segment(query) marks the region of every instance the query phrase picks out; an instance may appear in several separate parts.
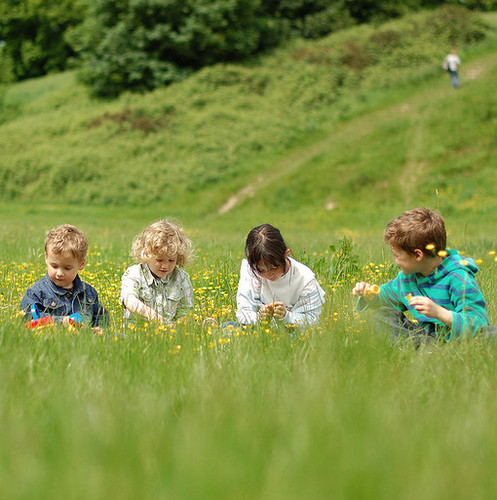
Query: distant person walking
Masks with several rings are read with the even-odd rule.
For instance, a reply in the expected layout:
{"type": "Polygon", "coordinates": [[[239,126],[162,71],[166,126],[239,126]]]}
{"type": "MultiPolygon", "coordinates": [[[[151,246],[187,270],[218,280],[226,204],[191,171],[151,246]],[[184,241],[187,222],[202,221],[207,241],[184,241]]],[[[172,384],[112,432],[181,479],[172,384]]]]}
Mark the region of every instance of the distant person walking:
{"type": "Polygon", "coordinates": [[[442,66],[444,70],[448,71],[450,78],[451,84],[454,89],[457,89],[459,86],[459,81],[458,68],[461,63],[461,61],[455,50],[452,50],[445,58],[442,66]]]}

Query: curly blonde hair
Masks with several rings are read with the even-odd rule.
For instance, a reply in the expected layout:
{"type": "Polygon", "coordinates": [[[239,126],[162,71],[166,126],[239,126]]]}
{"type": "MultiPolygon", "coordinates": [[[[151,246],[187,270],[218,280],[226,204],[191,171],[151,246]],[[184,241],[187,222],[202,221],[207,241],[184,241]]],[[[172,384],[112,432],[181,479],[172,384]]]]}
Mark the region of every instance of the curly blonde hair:
{"type": "Polygon", "coordinates": [[[62,224],[50,230],[45,239],[45,253],[52,252],[56,254],[70,254],[81,262],[85,259],[88,247],[88,240],[84,233],[75,226],[68,224],[62,224]]]}
{"type": "Polygon", "coordinates": [[[143,263],[152,258],[160,258],[173,256],[177,256],[177,267],[185,267],[191,260],[193,256],[193,245],[190,239],[186,235],[181,227],[169,219],[161,219],[151,224],[147,227],[138,235],[134,239],[131,248],[131,254],[139,263],[143,263]]]}

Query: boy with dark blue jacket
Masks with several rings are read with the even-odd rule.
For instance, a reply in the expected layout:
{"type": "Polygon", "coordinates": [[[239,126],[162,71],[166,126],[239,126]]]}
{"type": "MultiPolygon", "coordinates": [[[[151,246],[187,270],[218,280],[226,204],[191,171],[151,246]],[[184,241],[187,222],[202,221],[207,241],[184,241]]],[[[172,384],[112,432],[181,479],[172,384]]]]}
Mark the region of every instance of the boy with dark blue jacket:
{"type": "Polygon", "coordinates": [[[80,279],[78,272],[84,268],[88,246],[88,242],[84,233],[74,226],[68,224],[64,224],[52,229],[48,234],[45,241],[45,259],[47,266],[47,275],[28,288],[21,302],[20,309],[24,311],[26,321],[35,319],[38,314],[41,318],[52,317],[54,322],[68,325],[72,323],[71,315],[76,315],[83,323],[91,325],[97,333],[102,333],[101,326],[107,322],[109,313],[99,304],[98,295],[95,289],[80,279]]]}

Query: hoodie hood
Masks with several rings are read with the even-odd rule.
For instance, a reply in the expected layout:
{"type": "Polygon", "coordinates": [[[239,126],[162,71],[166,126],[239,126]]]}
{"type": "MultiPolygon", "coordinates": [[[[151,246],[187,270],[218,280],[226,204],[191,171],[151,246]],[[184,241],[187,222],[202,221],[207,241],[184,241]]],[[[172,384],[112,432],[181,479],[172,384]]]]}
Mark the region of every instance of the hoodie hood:
{"type": "Polygon", "coordinates": [[[479,271],[474,259],[461,256],[457,250],[452,249],[448,251],[448,255],[442,262],[427,278],[432,282],[437,281],[454,271],[461,270],[473,276],[479,271]]]}

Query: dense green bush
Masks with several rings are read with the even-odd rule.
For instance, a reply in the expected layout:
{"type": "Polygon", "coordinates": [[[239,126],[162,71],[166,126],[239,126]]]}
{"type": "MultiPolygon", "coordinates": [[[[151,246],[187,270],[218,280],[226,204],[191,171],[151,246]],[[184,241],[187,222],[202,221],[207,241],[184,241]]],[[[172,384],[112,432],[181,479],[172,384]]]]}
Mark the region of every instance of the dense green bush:
{"type": "MultiPolygon", "coordinates": [[[[17,0],[1,0],[0,5],[0,39],[5,43],[3,50],[10,66],[14,77],[18,80],[39,76],[50,72],[65,70],[68,59],[75,54],[64,38],[66,29],[81,22],[84,16],[84,9],[79,0],[59,0],[55,2],[48,0],[28,0],[21,2],[17,0]]],[[[3,63],[0,72],[5,72],[3,63]]]]}
{"type": "MultiPolygon", "coordinates": [[[[419,9],[423,2],[419,0],[411,0],[402,3],[385,0],[379,2],[340,0],[276,0],[265,2],[257,0],[171,0],[165,2],[161,0],[97,0],[91,4],[84,22],[78,27],[68,32],[67,39],[83,61],[82,80],[90,87],[92,94],[99,96],[115,96],[126,90],[146,91],[182,80],[193,71],[218,62],[239,61],[279,44],[283,40],[290,37],[318,38],[356,23],[398,17],[407,12],[419,9]]],[[[368,54],[360,54],[359,46],[350,46],[343,55],[343,62],[356,70],[370,65],[368,54]]],[[[448,26],[452,21],[461,22],[457,13],[441,20],[440,30],[449,30],[459,39],[454,27],[448,26]]],[[[428,2],[433,5],[447,2],[428,2]]]]}
{"type": "Polygon", "coordinates": [[[115,95],[124,89],[144,91],[180,80],[193,69],[220,61],[241,59],[262,49],[275,45],[278,41],[278,25],[268,17],[261,17],[259,0],[170,0],[166,2],[159,0],[139,0],[116,2],[112,0],[98,0],[92,4],[89,15],[83,24],[69,34],[68,38],[84,61],[83,81],[91,86],[92,93],[103,96],[115,95]]]}
{"type": "MultiPolygon", "coordinates": [[[[460,4],[461,0],[408,0],[404,2],[361,0],[185,0],[62,0],[55,3],[48,0],[4,0],[0,5],[0,43],[4,44],[1,79],[5,80],[5,74],[11,74],[16,81],[66,69],[83,64],[81,76],[95,95],[114,96],[125,90],[149,90],[183,79],[196,69],[219,62],[241,60],[293,37],[315,39],[357,23],[377,22],[397,17],[424,7],[432,8],[445,4],[460,4]]],[[[470,9],[489,10],[497,8],[497,0],[467,0],[463,4],[470,9]]]]}

